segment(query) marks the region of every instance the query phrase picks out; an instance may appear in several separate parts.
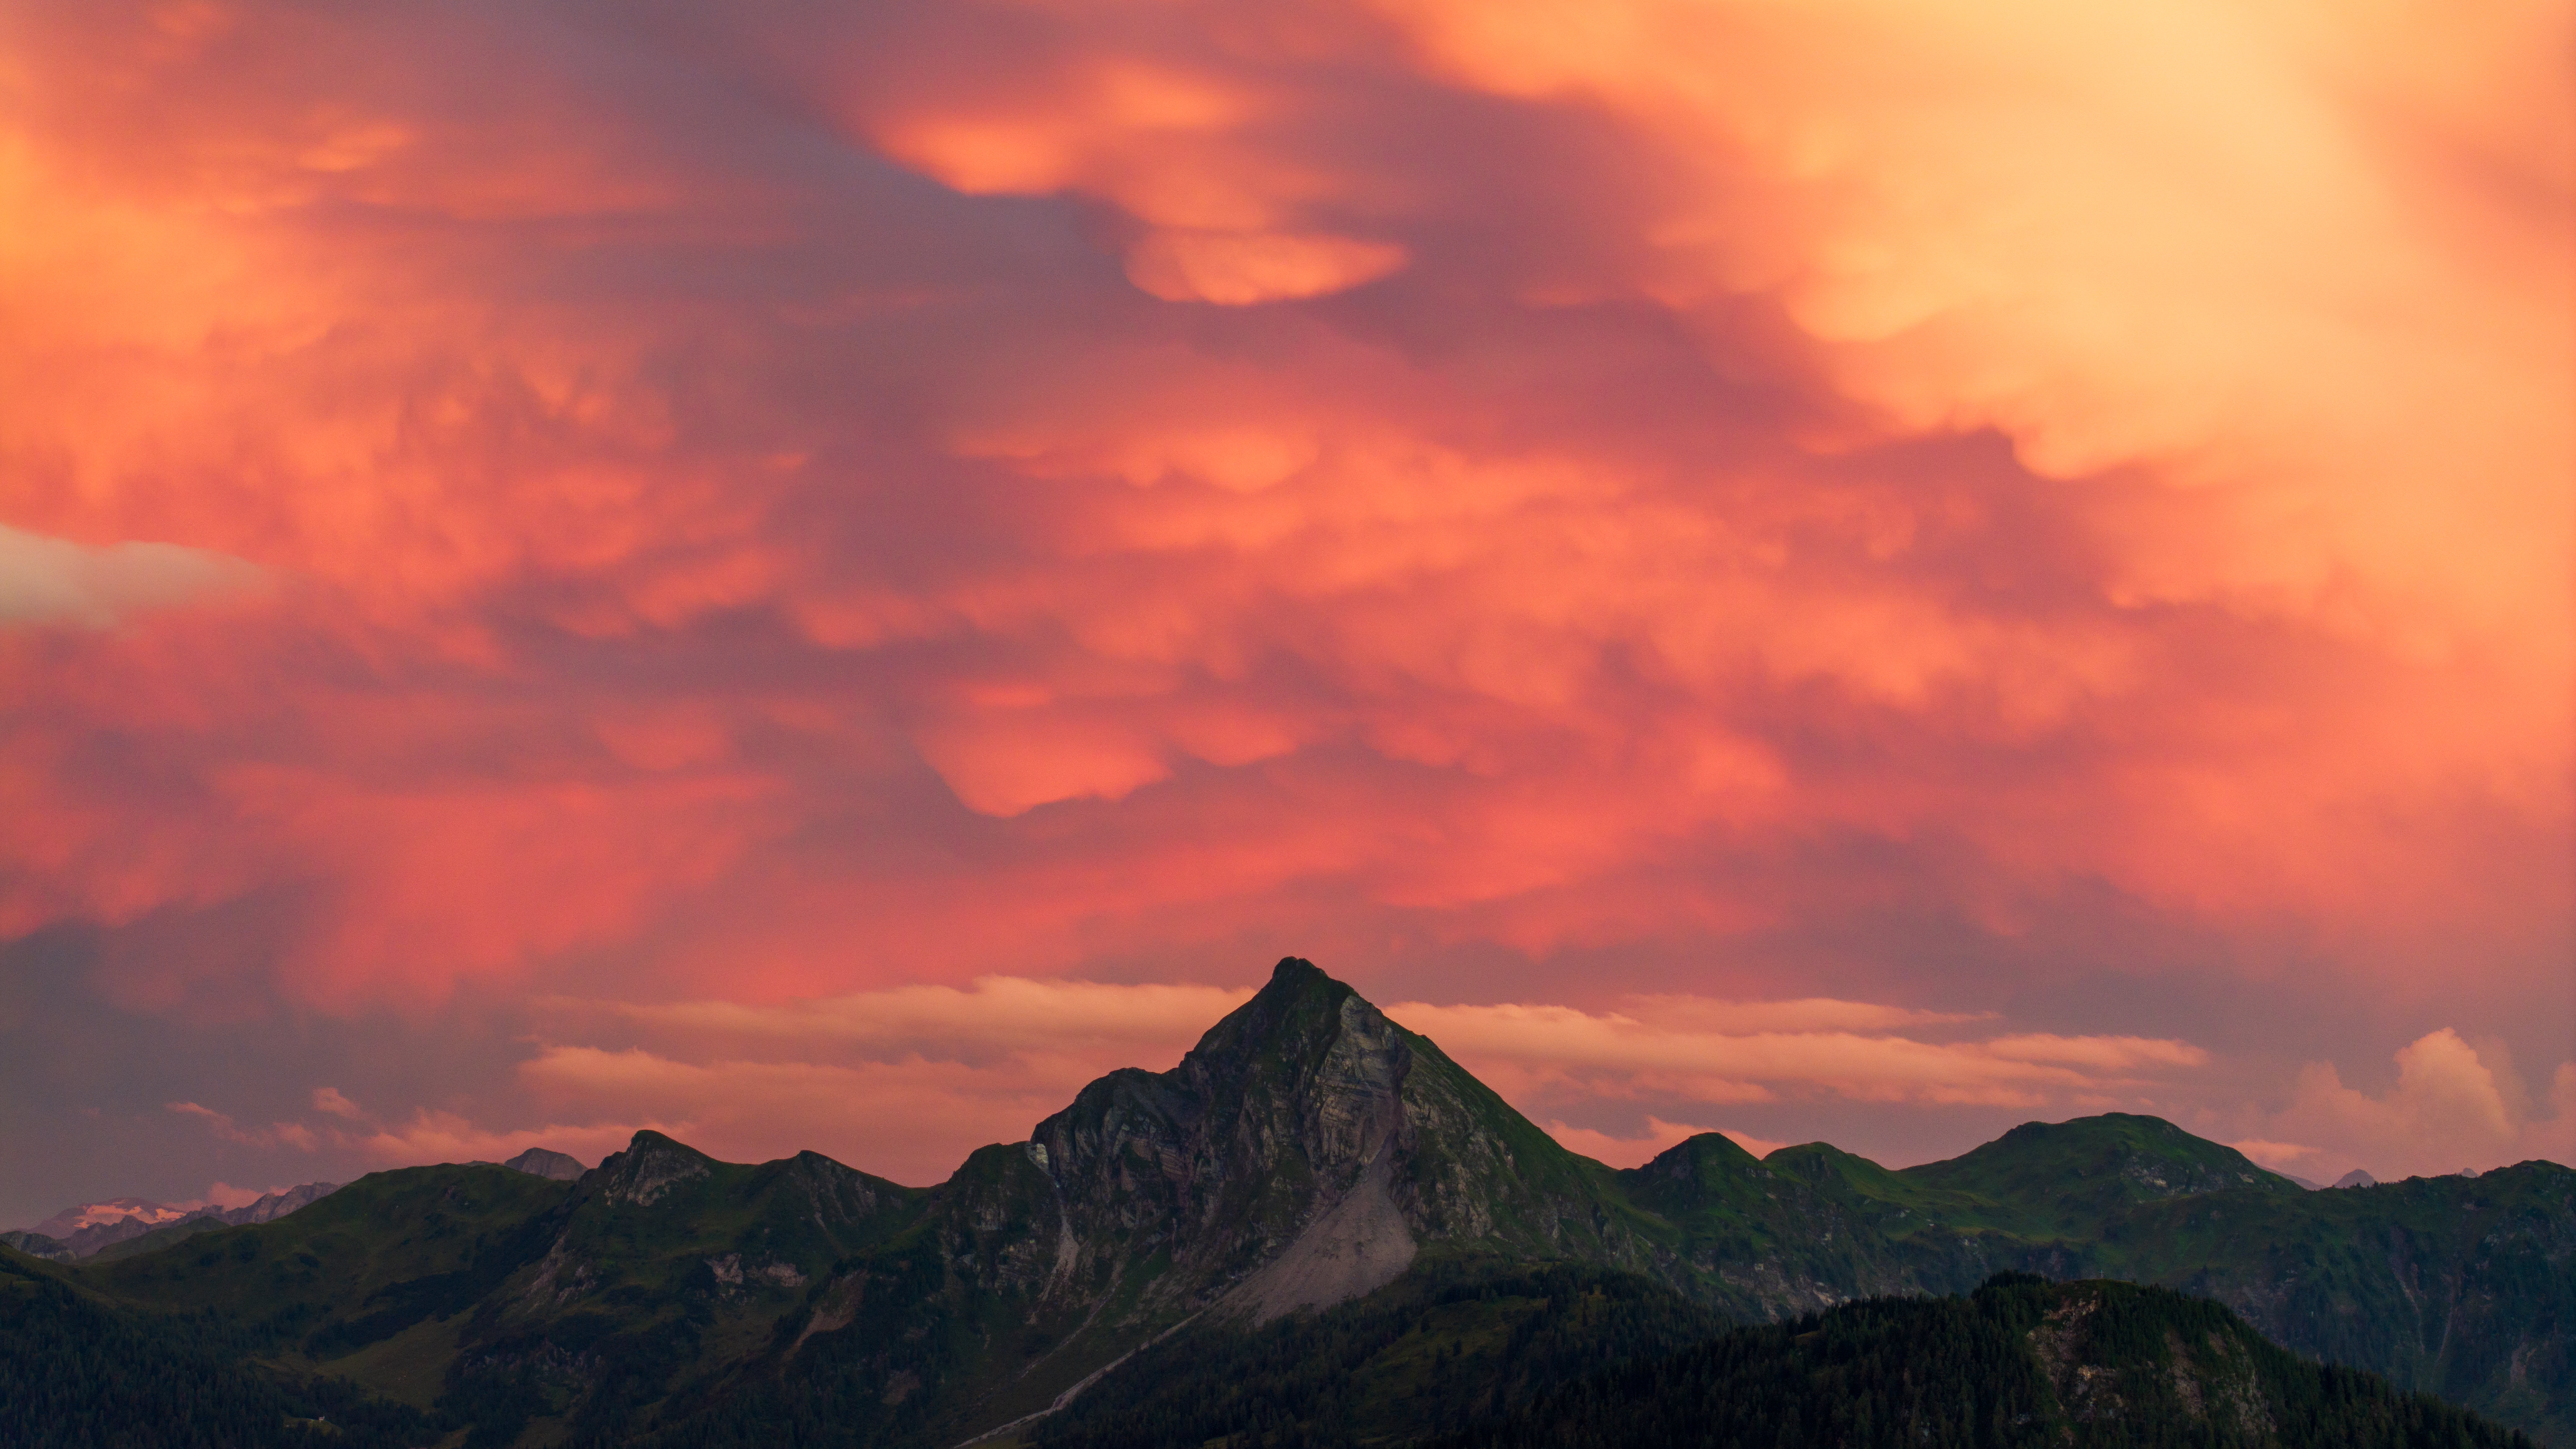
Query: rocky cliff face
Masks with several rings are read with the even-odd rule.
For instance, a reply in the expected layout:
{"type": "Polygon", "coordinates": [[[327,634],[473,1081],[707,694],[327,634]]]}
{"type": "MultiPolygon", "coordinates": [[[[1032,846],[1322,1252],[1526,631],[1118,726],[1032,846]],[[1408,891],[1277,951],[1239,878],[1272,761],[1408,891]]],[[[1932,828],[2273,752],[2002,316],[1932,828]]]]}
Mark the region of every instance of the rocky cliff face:
{"type": "Polygon", "coordinates": [[[1217,1306],[1261,1319],[1359,1296],[1393,1279],[1430,1243],[1544,1257],[1573,1255],[1645,1265],[1649,1254],[1601,1168],[1567,1152],[1438,1051],[1307,961],[1286,958],[1256,998],[1216,1025],[1171,1072],[1121,1071],[1092,1084],[1065,1110],[1039,1124],[1025,1151],[1056,1201],[1058,1249],[1047,1258],[1051,1280],[1079,1293],[1159,1256],[1169,1260],[1134,1309],[1144,1315],[1217,1306]]]}
{"type": "MultiPolygon", "coordinates": [[[[1048,1267],[1056,1282],[1078,1290],[1160,1255],[1170,1264],[1139,1297],[1140,1312],[1189,1311],[1208,1305],[1305,1240],[1304,1259],[1343,1258],[1359,1266],[1332,1279],[1344,1288],[1363,1292],[1390,1278],[1412,1259],[1413,1241],[1389,1191],[1407,1127],[1402,1095],[1414,1058],[1405,1034],[1354,992],[1300,959],[1282,960],[1265,990],[1210,1030],[1172,1072],[1118,1072],[1086,1088],[1067,1109],[1039,1124],[1025,1150],[1055,1199],[1059,1247],[1048,1267]]],[[[1291,1287],[1275,1275],[1243,1300],[1259,1315],[1315,1289],[1291,1287]]],[[[1287,1275],[1314,1277],[1311,1262],[1287,1275]]]]}

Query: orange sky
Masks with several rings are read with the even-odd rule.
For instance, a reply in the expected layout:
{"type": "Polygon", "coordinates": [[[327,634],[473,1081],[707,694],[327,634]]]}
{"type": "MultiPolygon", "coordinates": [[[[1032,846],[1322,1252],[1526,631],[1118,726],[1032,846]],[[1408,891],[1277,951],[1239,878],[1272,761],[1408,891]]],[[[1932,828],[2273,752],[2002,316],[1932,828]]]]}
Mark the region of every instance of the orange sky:
{"type": "Polygon", "coordinates": [[[1027,1126],[1106,1066],[1165,1064],[1283,953],[1307,954],[1440,1040],[1568,1142],[1624,1163],[1695,1127],[1921,1161],[2030,1116],[2150,1109],[2298,1173],[2439,1171],[2576,1151],[2576,239],[2566,3],[1892,3],[1888,0],[1307,0],[1253,9],[1186,0],[740,7],[33,1],[0,16],[0,821],[0,1147],[38,1166],[0,1204],[30,1222],[77,1196],[329,1176],[541,1142],[595,1155],[647,1122],[740,1157],[811,1147],[916,1182],[1027,1126]]]}

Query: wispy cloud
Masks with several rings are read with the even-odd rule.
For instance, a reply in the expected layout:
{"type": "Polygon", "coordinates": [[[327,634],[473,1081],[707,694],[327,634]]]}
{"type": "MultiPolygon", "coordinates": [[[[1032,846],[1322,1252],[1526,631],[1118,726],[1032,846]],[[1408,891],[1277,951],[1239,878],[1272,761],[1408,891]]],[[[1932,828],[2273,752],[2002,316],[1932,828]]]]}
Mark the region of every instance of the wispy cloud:
{"type": "Polygon", "coordinates": [[[1254,994],[1251,986],[1228,988],[1181,984],[1117,984],[988,975],[963,988],[921,984],[769,1005],[706,1001],[650,1004],[556,1000],[540,1004],[558,1011],[609,1015],[702,1038],[761,1038],[826,1045],[863,1045],[926,1054],[961,1045],[986,1053],[995,1048],[1059,1051],[1112,1043],[1122,1046],[1184,1046],[1254,994]]]}
{"type": "Polygon", "coordinates": [[[318,1140],[312,1129],[298,1122],[277,1121],[262,1127],[244,1128],[227,1115],[191,1101],[175,1101],[167,1104],[166,1111],[200,1120],[219,1139],[247,1147],[262,1148],[281,1146],[307,1151],[315,1149],[318,1140]]]}
{"type": "Polygon", "coordinates": [[[1650,1115],[1646,1121],[1647,1132],[1640,1136],[1628,1137],[1551,1120],[1544,1125],[1548,1133],[1569,1149],[1616,1167],[1635,1167],[1691,1137],[1717,1131],[1757,1157],[1764,1157],[1788,1144],[1740,1132],[1666,1121],[1650,1115]]]}
{"type": "Polygon", "coordinates": [[[2184,1041],[2116,1036],[2007,1035],[1981,1039],[1935,1041],[1891,1031],[1762,1029],[1775,1023],[1868,1021],[1878,1026],[1955,1023],[1962,1017],[1840,1002],[1737,1003],[1662,997],[1639,1004],[1634,1014],[1538,1005],[1446,1006],[1410,1002],[1391,1008],[1391,1015],[1432,1037],[1472,1069],[1503,1080],[1580,1082],[1590,1091],[1620,1096],[1641,1090],[1710,1103],[1764,1101],[1784,1092],[1813,1091],[1866,1101],[2033,1106],[2081,1093],[2137,1087],[2207,1063],[2208,1053],[2184,1041]]]}

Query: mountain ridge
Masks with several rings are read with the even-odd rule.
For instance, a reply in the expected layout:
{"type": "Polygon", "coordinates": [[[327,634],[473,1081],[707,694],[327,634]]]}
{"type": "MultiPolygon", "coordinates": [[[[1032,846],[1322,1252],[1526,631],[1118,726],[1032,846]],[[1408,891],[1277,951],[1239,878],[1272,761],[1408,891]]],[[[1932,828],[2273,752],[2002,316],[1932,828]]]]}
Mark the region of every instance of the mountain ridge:
{"type": "Polygon", "coordinates": [[[2169,1283],[2228,1303],[2278,1342],[2372,1369],[2575,1444],[2569,1328],[2576,1320],[2576,1172],[2540,1163],[2469,1178],[2314,1194],[2159,1119],[2118,1114],[2024,1127],[1947,1162],[1895,1171],[1819,1142],[1757,1158],[1715,1133],[1687,1139],[1641,1167],[1616,1171],[1562,1147],[1438,1049],[1308,962],[1291,957],[1167,1072],[1121,1069],[1091,1083],[1020,1142],[981,1147],[938,1186],[907,1188],[811,1153],[760,1164],[728,1164],[650,1130],[571,1182],[483,1165],[377,1173],[298,1213],[67,1271],[72,1281],[137,1308],[238,1313],[283,1370],[346,1375],[505,1444],[524,1434],[680,1446],[812,1437],[938,1449],[1048,1411],[1173,1331],[1259,1333],[1479,1264],[1631,1276],[1732,1322],[1779,1322],[1860,1298],[1965,1292],[1998,1270],[2169,1283]]]}
{"type": "MultiPolygon", "coordinates": [[[[66,1208],[31,1229],[0,1232],[0,1242],[34,1257],[56,1261],[73,1261],[108,1254],[123,1256],[154,1249],[217,1226],[235,1226],[268,1222],[300,1209],[338,1190],[342,1184],[316,1181],[269,1193],[239,1207],[179,1207],[136,1197],[123,1197],[66,1208]],[[92,1221],[103,1210],[116,1215],[92,1221]]],[[[501,1164],[474,1162],[466,1166],[496,1166],[569,1183],[588,1170],[573,1156],[533,1146],[501,1164]]]]}
{"type": "Polygon", "coordinates": [[[263,1195],[242,1207],[180,1207],[136,1197],[123,1197],[66,1208],[32,1228],[0,1234],[0,1241],[34,1256],[62,1260],[85,1258],[143,1237],[192,1224],[238,1225],[265,1222],[294,1211],[338,1189],[340,1183],[312,1182],[263,1195]]]}

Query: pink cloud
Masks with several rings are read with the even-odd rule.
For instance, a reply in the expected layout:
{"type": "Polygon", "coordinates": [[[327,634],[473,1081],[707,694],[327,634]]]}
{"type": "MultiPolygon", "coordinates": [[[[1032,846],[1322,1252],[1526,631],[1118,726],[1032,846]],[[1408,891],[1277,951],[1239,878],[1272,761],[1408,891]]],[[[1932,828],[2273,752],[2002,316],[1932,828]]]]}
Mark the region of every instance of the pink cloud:
{"type": "Polygon", "coordinates": [[[2499,1045],[2481,1050],[2447,1027],[2428,1033],[2395,1052],[2396,1080],[2384,1091],[2375,1093],[2346,1085],[2333,1062],[2311,1062],[2300,1071],[2289,1106],[2262,1119],[2273,1156],[2257,1160],[2297,1159],[2335,1176],[2357,1165],[2382,1180],[2497,1166],[2536,1157],[2563,1162],[2576,1158],[2576,1064],[2560,1064],[2546,1100],[2534,1104],[2499,1045]]]}
{"type": "Polygon", "coordinates": [[[500,1162],[536,1147],[565,1152],[592,1163],[626,1146],[636,1131],[648,1127],[686,1137],[693,1131],[690,1123],[666,1124],[655,1121],[546,1126],[512,1130],[488,1130],[459,1114],[423,1109],[404,1120],[357,1138],[349,1145],[362,1156],[389,1167],[439,1163],[500,1162]]]}
{"type": "Polygon", "coordinates": [[[318,1143],[313,1131],[301,1123],[281,1121],[257,1128],[244,1128],[227,1115],[194,1102],[179,1101],[166,1104],[167,1111],[202,1121],[215,1136],[225,1141],[254,1148],[284,1146],[306,1151],[312,1151],[318,1143]]]}
{"type": "Polygon", "coordinates": [[[364,1116],[363,1110],[351,1099],[334,1087],[324,1086],[315,1089],[312,1095],[312,1105],[317,1110],[349,1120],[362,1120],[364,1116]]]}
{"type": "Polygon", "coordinates": [[[1641,1087],[1710,1102],[1762,1101],[1783,1090],[1816,1091],[1860,1100],[2033,1105],[2061,1096],[2137,1087],[2207,1063],[2208,1053],[2188,1043],[2162,1039],[2013,1035],[1980,1040],[1934,1042],[1898,1033],[1864,1034],[1845,1030],[1725,1030],[1716,1025],[1735,1012],[1746,1021],[1930,1018],[1934,1023],[1957,1018],[1840,1002],[1734,1003],[1657,998],[1651,1015],[1593,1014],[1558,1005],[1439,1006],[1416,1002],[1390,1007],[1392,1017],[1429,1035],[1473,1070],[1580,1079],[1614,1095],[1641,1087]]]}
{"type": "Polygon", "coordinates": [[[561,1002],[566,1011],[604,1013],[659,1027],[696,1041],[750,1038],[809,1044],[855,1044],[923,1051],[962,1041],[983,1048],[1062,1050],[1072,1046],[1111,1045],[1126,1049],[1186,1049],[1202,1032],[1253,995],[1251,988],[1166,984],[1113,984],[987,976],[964,987],[909,985],[824,999],[759,1005],[722,1001],[646,1004],[561,1002]]]}
{"type": "Polygon", "coordinates": [[[219,1180],[210,1184],[205,1193],[197,1200],[179,1206],[189,1209],[212,1207],[229,1209],[247,1206],[263,1197],[288,1190],[288,1185],[277,1185],[264,1188],[250,1187],[236,1187],[219,1180]]]}
{"type": "MultiPolygon", "coordinates": [[[[1666,1121],[1650,1116],[1647,1120],[1648,1131],[1641,1137],[1625,1137],[1555,1121],[1545,1124],[1548,1133],[1569,1149],[1616,1167],[1629,1168],[1642,1165],[1660,1153],[1695,1135],[1722,1130],[1666,1121]]],[[[1764,1157],[1788,1144],[1728,1130],[1723,1134],[1757,1157],[1764,1157]]]]}
{"type": "MultiPolygon", "coordinates": [[[[2414,1039],[2395,1098],[2301,1078],[2295,1121],[2228,1130],[2285,1145],[2539,1140],[2488,1051],[2423,1046],[2442,1019],[2566,1058],[2521,1003],[2560,989],[2571,936],[2569,493],[2567,255],[2563,14],[2521,3],[2466,19],[2194,4],[2091,7],[1391,1],[1235,9],[971,5],[906,18],[825,8],[553,22],[506,9],[383,12],[38,5],[17,32],[26,74],[0,107],[0,292],[0,528],[52,583],[0,613],[116,628],[0,627],[0,807],[0,935],[101,931],[99,990],[122,1009],[202,1020],[387,1012],[427,1033],[458,1003],[591,1001],[598,1014],[545,1041],[566,1124],[684,1121],[764,1143],[756,1111],[690,1116],[630,1050],[742,1103],[777,1102],[796,1051],[874,1104],[953,1091],[968,1105],[888,1149],[923,1173],[1097,1061],[1169,1043],[1216,995],[1083,997],[1080,981],[1239,981],[1239,960],[1296,949],[1429,1002],[1422,1025],[1519,1091],[1767,1107],[1812,1100],[2001,1109],[2167,1095],[2227,1117],[2324,1047],[2219,1046],[2232,989],[2360,1005],[2345,1060],[2414,1039]],[[1026,1004],[1140,1021],[979,1078],[937,1052],[1035,1052],[956,1018],[1026,1004]]],[[[507,1139],[428,1099],[386,1106],[379,1157],[507,1139]]]]}

